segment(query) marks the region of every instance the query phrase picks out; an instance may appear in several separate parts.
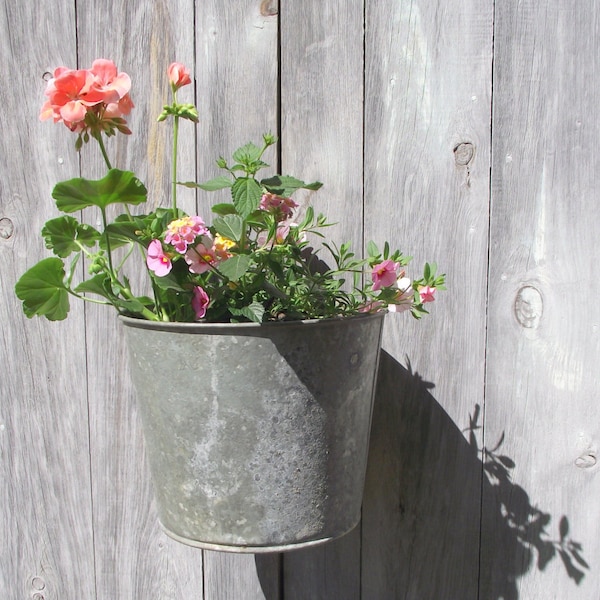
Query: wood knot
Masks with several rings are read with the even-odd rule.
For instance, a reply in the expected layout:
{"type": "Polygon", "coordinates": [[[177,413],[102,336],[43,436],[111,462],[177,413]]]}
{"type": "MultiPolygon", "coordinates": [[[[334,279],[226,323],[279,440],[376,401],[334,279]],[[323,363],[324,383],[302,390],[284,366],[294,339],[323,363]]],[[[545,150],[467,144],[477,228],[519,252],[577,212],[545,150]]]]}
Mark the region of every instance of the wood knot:
{"type": "Polygon", "coordinates": [[[525,328],[534,329],[538,329],[543,311],[543,300],[539,291],[534,286],[522,286],[517,293],[514,305],[514,313],[519,324],[525,328]]]}
{"type": "Polygon", "coordinates": [[[579,468],[584,469],[588,469],[594,467],[597,463],[597,458],[594,452],[588,451],[579,456],[575,461],[575,465],[579,468]]]}
{"type": "Polygon", "coordinates": [[[475,152],[475,148],[472,143],[467,142],[463,142],[455,146],[453,150],[454,153],[455,163],[457,166],[462,167],[469,166],[473,160],[475,152]]]}
{"type": "Polygon", "coordinates": [[[277,0],[262,0],[260,7],[260,12],[261,16],[274,16],[278,14],[278,4],[277,0]]]}
{"type": "Polygon", "coordinates": [[[13,236],[14,230],[14,226],[12,221],[8,218],[0,218],[0,238],[4,239],[8,239],[13,236]]]}

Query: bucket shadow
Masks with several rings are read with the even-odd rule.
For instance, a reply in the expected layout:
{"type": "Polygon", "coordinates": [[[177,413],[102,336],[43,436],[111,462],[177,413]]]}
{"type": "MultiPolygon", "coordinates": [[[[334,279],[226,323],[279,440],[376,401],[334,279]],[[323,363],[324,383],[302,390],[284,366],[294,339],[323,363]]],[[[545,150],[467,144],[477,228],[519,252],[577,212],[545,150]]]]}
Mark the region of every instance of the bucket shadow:
{"type": "Polygon", "coordinates": [[[589,570],[581,544],[571,538],[568,516],[554,517],[534,504],[527,491],[510,479],[515,461],[501,452],[504,436],[490,448],[480,448],[477,435],[482,425],[482,411],[476,403],[465,418],[465,428],[461,430],[431,394],[434,385],[402,365],[386,352],[382,351],[376,392],[361,527],[351,535],[319,547],[286,553],[281,558],[279,577],[274,577],[272,558],[255,555],[256,570],[266,600],[310,598],[314,600],[331,598],[342,587],[349,597],[367,600],[424,599],[447,600],[519,600],[518,579],[533,568],[542,571],[552,562],[560,559],[575,589],[589,570]]]}
{"type": "Polygon", "coordinates": [[[501,452],[504,435],[492,449],[478,447],[476,432],[481,428],[481,409],[477,404],[466,421],[467,426],[462,432],[429,392],[434,387],[383,351],[381,360],[373,422],[362,526],[362,598],[455,599],[519,600],[518,579],[531,569],[544,570],[551,561],[561,558],[567,576],[579,585],[589,567],[584,558],[581,544],[571,539],[568,518],[564,515],[557,519],[533,504],[526,490],[510,480],[515,461],[501,452]]]}

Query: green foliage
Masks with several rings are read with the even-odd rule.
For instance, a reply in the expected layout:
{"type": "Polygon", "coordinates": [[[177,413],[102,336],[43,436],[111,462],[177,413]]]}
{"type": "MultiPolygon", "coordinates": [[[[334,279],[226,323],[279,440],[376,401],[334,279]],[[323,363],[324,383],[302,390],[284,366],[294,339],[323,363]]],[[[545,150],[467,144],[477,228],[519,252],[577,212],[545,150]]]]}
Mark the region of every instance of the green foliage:
{"type": "Polygon", "coordinates": [[[52,321],[65,319],[69,311],[69,296],[114,307],[118,313],[151,320],[176,321],[261,322],[288,319],[329,318],[387,309],[408,310],[418,319],[427,312],[423,305],[432,300],[435,290],[444,289],[444,275],[438,275],[436,263],[426,263],[422,278],[411,281],[405,277],[404,268],[411,260],[385,242],[381,250],[373,241],[366,245],[366,258],[358,257],[349,244],[326,241],[324,230],[334,225],[308,205],[300,215],[292,195],[301,190],[313,193],[322,187],[321,182],[306,182],[290,175],[277,174],[259,178],[257,173],[270,166],[263,160],[266,150],[278,142],[273,134],[264,134],[261,145],[249,142],[234,151],[230,162],[221,156],[215,163],[224,172],[203,183],[177,181],[177,143],[180,119],[198,122],[196,106],[177,102],[175,94],[180,84],[172,84],[173,103],[164,107],[158,121],[174,120],[171,208],[160,207],[146,214],[132,214],[130,208],[147,202],[147,189],[134,173],[111,168],[101,134],[130,133],[123,118],[104,119],[102,112],[90,110],[76,140],[77,149],[92,138],[97,141],[109,171],[99,180],[76,178],[58,183],[51,192],[59,212],[68,213],[49,220],[42,229],[42,238],[55,256],[41,261],[23,274],[14,288],[27,317],[42,316],[52,321]],[[207,224],[199,216],[188,216],[177,208],[177,184],[207,192],[229,193],[230,199],[213,204],[214,220],[207,224]],[[135,259],[134,268],[147,272],[151,297],[133,291],[124,266],[135,259]],[[102,223],[101,229],[81,222],[72,214],[81,211],[102,223]],[[120,204],[123,213],[110,222],[107,208],[120,204]],[[74,282],[86,264],[87,275],[74,282]]]}

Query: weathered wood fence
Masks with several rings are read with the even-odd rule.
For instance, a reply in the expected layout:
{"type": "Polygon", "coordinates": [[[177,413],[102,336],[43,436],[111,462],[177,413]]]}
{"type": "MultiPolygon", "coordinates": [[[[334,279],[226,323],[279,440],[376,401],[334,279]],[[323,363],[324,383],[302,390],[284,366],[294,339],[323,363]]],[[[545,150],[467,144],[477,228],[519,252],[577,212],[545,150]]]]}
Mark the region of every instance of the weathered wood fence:
{"type": "MultiPolygon", "coordinates": [[[[2,340],[0,344],[0,597],[9,599],[106,600],[226,599],[597,600],[600,596],[600,476],[597,460],[600,431],[599,377],[600,347],[600,210],[597,175],[600,171],[600,6],[591,0],[238,0],[56,1],[5,0],[0,15],[0,125],[0,244],[2,340]],[[280,134],[280,169],[327,183],[310,201],[338,222],[337,240],[388,239],[414,253],[416,263],[435,258],[448,276],[449,291],[421,324],[393,314],[387,321],[361,527],[337,543],[281,556],[235,556],[192,549],[170,540],[157,527],[143,444],[117,322],[111,311],[74,305],[65,323],[25,320],[12,290],[17,276],[46,253],[38,234],[44,221],[56,213],[49,191],[59,178],[100,175],[102,164],[90,148],[76,154],[66,128],[37,121],[47,74],[57,65],[89,66],[95,57],[110,57],[133,78],[132,135],[109,143],[115,165],[134,170],[148,185],[153,206],[165,202],[169,188],[169,128],[154,121],[166,99],[165,67],[174,59],[193,67],[201,123],[182,130],[181,178],[203,180],[215,175],[213,159],[269,130],[280,134]]],[[[206,199],[187,189],[186,207],[206,208],[206,199]]]]}

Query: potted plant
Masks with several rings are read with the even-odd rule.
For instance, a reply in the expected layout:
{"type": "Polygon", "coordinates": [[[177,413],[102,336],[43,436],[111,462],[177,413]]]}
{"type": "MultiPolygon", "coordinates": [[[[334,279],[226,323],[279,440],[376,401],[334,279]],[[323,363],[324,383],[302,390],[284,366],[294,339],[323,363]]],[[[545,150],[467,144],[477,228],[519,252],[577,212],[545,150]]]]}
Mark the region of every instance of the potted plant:
{"type": "Polygon", "coordinates": [[[180,120],[198,121],[196,106],[178,101],[178,90],[192,82],[187,68],[176,62],[167,69],[173,99],[157,119],[174,122],[171,204],[147,213],[135,208],[147,201],[147,189],[134,173],[113,168],[103,139],[130,132],[125,119],[132,109],[130,78],[107,59],[98,59],[87,69],[57,68],[48,84],[41,118],[64,123],[76,136],[76,149],[95,139],[109,171],[101,180],[76,178],[58,183],[51,194],[63,215],[46,222],[41,234],[54,255],[40,261],[23,274],[14,288],[26,314],[59,321],[67,317],[70,297],[114,306],[125,329],[161,522],[169,535],[191,545],[222,550],[262,552],[300,547],[339,537],[359,521],[373,396],[385,312],[409,311],[418,319],[445,281],[434,265],[426,264],[422,277],[410,280],[404,271],[410,259],[385,243],[381,249],[369,242],[366,258],[357,258],[348,245],[328,242],[322,232],[331,224],[310,206],[301,214],[292,196],[299,189],[318,190],[322,185],[275,173],[259,179],[259,172],[268,168],[263,156],[278,140],[266,133],[260,144],[248,143],[234,152],[231,162],[219,157],[216,163],[222,174],[203,184],[177,182],[177,143],[180,120]],[[177,206],[177,185],[228,193],[229,201],[213,204],[213,222],[183,212],[177,206]],[[126,273],[130,262],[147,273],[147,289],[134,290],[126,273]],[[102,228],[79,221],[73,214],[92,208],[100,213],[102,228]],[[88,261],[88,277],[76,282],[76,266],[82,257],[88,261]],[[109,221],[107,207],[121,204],[124,213],[109,221]]]}

